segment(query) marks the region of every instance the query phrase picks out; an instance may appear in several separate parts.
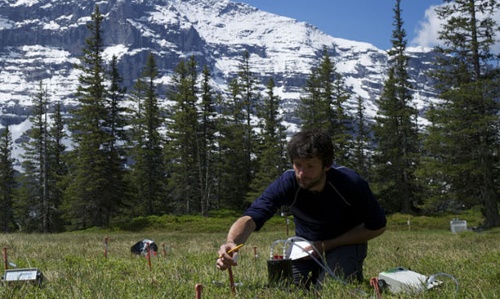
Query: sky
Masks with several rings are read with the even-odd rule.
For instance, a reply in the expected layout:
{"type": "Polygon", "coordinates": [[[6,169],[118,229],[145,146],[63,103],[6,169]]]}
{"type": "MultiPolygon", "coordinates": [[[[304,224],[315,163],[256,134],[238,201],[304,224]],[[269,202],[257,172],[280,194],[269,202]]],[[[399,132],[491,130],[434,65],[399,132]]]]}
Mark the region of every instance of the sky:
{"type": "MultiPolygon", "coordinates": [[[[317,27],[322,31],[334,37],[370,43],[381,49],[385,50],[391,47],[390,39],[392,34],[395,0],[234,0],[232,1],[246,3],[265,11],[292,18],[309,23],[317,27]]],[[[403,27],[407,34],[408,46],[417,46],[432,47],[436,45],[439,26],[432,7],[442,4],[444,0],[401,0],[403,27]]]]}

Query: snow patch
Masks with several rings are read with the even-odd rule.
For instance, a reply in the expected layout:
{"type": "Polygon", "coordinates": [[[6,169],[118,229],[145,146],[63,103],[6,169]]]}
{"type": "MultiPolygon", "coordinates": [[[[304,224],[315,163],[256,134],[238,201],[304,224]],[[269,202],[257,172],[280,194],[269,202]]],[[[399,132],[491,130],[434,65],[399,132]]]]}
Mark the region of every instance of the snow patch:
{"type": "Polygon", "coordinates": [[[117,44],[106,48],[103,51],[103,56],[104,60],[109,61],[107,62],[111,61],[113,56],[116,56],[118,61],[119,59],[129,51],[129,47],[125,45],[121,44],[117,44]]]}

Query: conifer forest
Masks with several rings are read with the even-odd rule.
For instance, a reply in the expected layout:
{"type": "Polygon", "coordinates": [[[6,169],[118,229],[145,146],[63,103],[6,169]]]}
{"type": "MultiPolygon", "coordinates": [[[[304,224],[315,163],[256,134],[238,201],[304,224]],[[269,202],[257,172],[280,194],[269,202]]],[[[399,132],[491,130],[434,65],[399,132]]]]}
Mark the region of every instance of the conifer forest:
{"type": "MultiPolygon", "coordinates": [[[[73,95],[78,104],[72,111],[64,112],[57,101],[49,101],[50,96],[43,81],[33,91],[33,107],[30,116],[32,126],[23,142],[22,172],[14,168],[11,133],[8,126],[0,133],[0,222],[3,232],[58,232],[93,228],[108,228],[133,218],[167,214],[209,216],[212,211],[243,211],[274,179],[291,166],[284,149],[290,133],[284,125],[274,80],[263,82],[265,90],[256,89],[257,77],[253,72],[249,52],[241,53],[238,73],[228,84],[228,90],[221,92],[211,87],[211,70],[189,57],[179,62],[168,85],[160,89],[156,56],[150,53],[140,76],[128,90],[123,86],[116,56],[108,63],[103,59],[102,16],[97,4],[87,25],[88,33],[78,63],[73,66],[80,71],[79,84],[73,95]],[[167,101],[166,107],[158,103],[167,101]]],[[[336,164],[354,169],[366,179],[386,212],[425,215],[479,208],[484,218],[483,228],[500,227],[500,56],[492,50],[500,31],[492,16],[500,7],[496,0],[456,0],[435,9],[444,22],[440,32],[441,46],[436,47],[436,71],[432,73],[439,100],[430,104],[425,111],[418,111],[413,103],[414,86],[407,70],[409,58],[406,53],[406,34],[400,8],[400,0],[396,0],[394,11],[389,66],[381,95],[377,100],[378,111],[373,120],[368,121],[361,98],[354,113],[345,106],[346,101],[357,97],[346,85],[327,49],[323,49],[321,58],[310,70],[295,117],[300,120],[300,128],[321,128],[333,138],[336,164]],[[427,124],[418,123],[418,116],[428,120],[427,124]]]]}

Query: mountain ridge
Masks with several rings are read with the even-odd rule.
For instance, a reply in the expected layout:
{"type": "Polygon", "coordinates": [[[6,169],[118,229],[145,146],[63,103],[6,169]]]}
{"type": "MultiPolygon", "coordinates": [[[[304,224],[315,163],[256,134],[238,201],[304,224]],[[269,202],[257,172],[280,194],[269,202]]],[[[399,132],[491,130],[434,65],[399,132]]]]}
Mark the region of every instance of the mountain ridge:
{"type": "MultiPolygon", "coordinates": [[[[29,116],[30,104],[40,81],[46,84],[51,101],[62,101],[66,112],[75,104],[74,93],[78,84],[78,72],[73,66],[78,60],[88,34],[86,26],[97,3],[104,18],[102,26],[105,48],[103,53],[108,62],[114,54],[119,58],[119,69],[124,79],[125,86],[130,90],[134,80],[138,78],[150,51],[155,54],[160,75],[159,102],[166,104],[166,90],[173,70],[181,59],[194,55],[201,69],[205,64],[211,70],[214,88],[222,93],[227,92],[227,82],[236,75],[244,51],[249,51],[251,71],[259,78],[259,86],[262,90],[271,76],[276,82],[276,93],[282,100],[282,112],[292,131],[298,120],[292,116],[302,93],[302,87],[312,67],[318,62],[324,46],[328,49],[330,56],[353,94],[347,108],[353,111],[358,96],[364,100],[367,118],[373,118],[377,110],[375,102],[381,92],[388,64],[386,52],[368,43],[336,38],[323,33],[315,26],[286,17],[262,11],[247,4],[224,0],[137,0],[133,1],[115,0],[103,1],[9,0],[0,0],[0,121],[3,126],[8,124],[18,126],[20,131],[30,126],[24,123],[29,116]]],[[[434,95],[432,80],[426,74],[432,67],[433,52],[427,49],[408,48],[410,59],[410,75],[414,80],[417,108],[423,111],[434,95]]],[[[16,132],[18,139],[23,132],[16,132]]]]}

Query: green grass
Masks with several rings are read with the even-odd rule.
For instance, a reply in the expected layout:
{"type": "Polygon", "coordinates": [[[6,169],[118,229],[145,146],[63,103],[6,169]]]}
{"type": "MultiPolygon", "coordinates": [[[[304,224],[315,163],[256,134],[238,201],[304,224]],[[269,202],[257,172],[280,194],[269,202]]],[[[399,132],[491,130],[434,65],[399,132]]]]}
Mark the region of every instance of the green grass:
{"type": "MultiPolygon", "coordinates": [[[[195,298],[195,284],[203,284],[202,298],[232,298],[227,271],[221,272],[215,268],[218,247],[224,241],[228,223],[235,219],[217,219],[215,224],[205,219],[211,231],[201,226],[197,219],[177,219],[185,226],[174,224],[175,230],[170,230],[168,226],[142,232],[104,231],[92,231],[47,235],[37,234],[0,234],[0,247],[7,248],[8,260],[16,264],[18,268],[39,268],[46,277],[41,287],[19,283],[4,284],[0,289],[0,298],[195,298]],[[154,239],[159,246],[159,255],[152,258],[150,268],[146,258],[130,255],[130,246],[144,238],[154,239]],[[109,238],[108,255],[105,259],[103,241],[105,237],[109,238]],[[162,242],[166,244],[166,256],[162,251],[162,242]]],[[[500,230],[496,229],[479,233],[467,232],[452,234],[449,228],[449,216],[436,218],[422,217],[413,217],[408,228],[406,215],[393,215],[389,220],[388,229],[385,234],[369,243],[369,255],[365,264],[365,282],[357,286],[345,286],[331,279],[327,281],[320,295],[291,288],[268,287],[267,260],[269,256],[269,247],[274,240],[287,238],[283,217],[274,219],[264,231],[254,234],[242,249],[239,266],[232,268],[237,285],[236,298],[375,298],[368,280],[383,271],[400,266],[428,276],[440,272],[451,274],[459,281],[460,287],[456,294],[454,281],[446,277],[439,277],[444,283],[438,288],[415,295],[384,293],[383,298],[500,298],[500,230]],[[259,257],[254,257],[254,246],[259,257]]],[[[469,222],[475,222],[471,214],[469,222]]]]}

